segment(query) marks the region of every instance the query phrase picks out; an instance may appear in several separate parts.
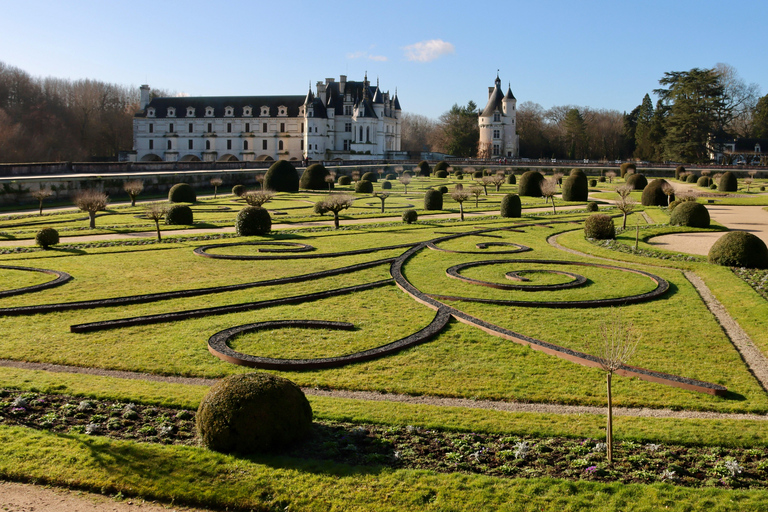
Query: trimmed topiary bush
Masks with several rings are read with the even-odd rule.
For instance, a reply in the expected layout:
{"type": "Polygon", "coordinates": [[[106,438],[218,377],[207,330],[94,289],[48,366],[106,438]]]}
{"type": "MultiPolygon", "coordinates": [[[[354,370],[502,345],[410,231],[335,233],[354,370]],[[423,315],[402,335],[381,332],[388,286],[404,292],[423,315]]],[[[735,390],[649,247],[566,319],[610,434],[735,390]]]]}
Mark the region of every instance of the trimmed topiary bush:
{"type": "Polygon", "coordinates": [[[165,224],[170,225],[193,225],[193,213],[190,207],[185,205],[172,205],[167,211],[165,218],[165,224]]]}
{"type": "Polygon", "coordinates": [[[214,385],[200,403],[196,417],[197,432],[203,444],[211,450],[227,453],[235,452],[245,454],[272,452],[299,442],[310,434],[312,423],[312,409],[304,394],[296,384],[285,378],[262,372],[254,372],[226,377],[214,385]]]}
{"type": "Polygon", "coordinates": [[[589,216],[585,221],[584,227],[585,237],[593,239],[615,239],[615,228],[613,220],[609,215],[597,213],[589,216]]]}
{"type": "Polygon", "coordinates": [[[717,184],[713,182],[713,183],[710,184],[709,188],[713,190],[716,190],[718,186],[717,184]]]}
{"type": "Polygon", "coordinates": [[[762,192],[764,192],[766,189],[766,187],[764,186],[760,186],[759,190],[762,192]]]}
{"type": "Polygon", "coordinates": [[[599,182],[603,183],[606,182],[606,177],[604,176],[600,176],[599,178],[599,182]]]}
{"type": "Polygon", "coordinates": [[[670,218],[670,225],[694,227],[699,228],[708,228],[710,225],[710,216],[705,206],[699,203],[691,201],[686,201],[675,207],[671,213],[670,218]]]}
{"type": "Polygon", "coordinates": [[[324,180],[330,173],[322,164],[316,163],[307,167],[302,174],[299,183],[300,189],[317,190],[328,190],[329,184],[324,180]]]}
{"type": "Polygon", "coordinates": [[[442,170],[437,170],[435,173],[435,177],[443,179],[448,177],[448,173],[447,170],[440,169],[442,170]]]}
{"type": "Polygon", "coordinates": [[[44,228],[36,233],[35,240],[36,244],[42,248],[42,249],[47,250],[51,246],[58,244],[60,240],[58,231],[53,228],[44,228]]]}
{"type": "Polygon", "coordinates": [[[446,186],[440,186],[436,188],[438,189],[436,190],[440,191],[443,195],[444,194],[448,193],[449,190],[448,189],[446,186]]]}
{"type": "Polygon", "coordinates": [[[481,179],[483,176],[483,170],[477,170],[473,172],[473,178],[477,179],[481,179]]]}
{"type": "Polygon", "coordinates": [[[718,186],[718,191],[725,192],[734,192],[738,190],[738,182],[735,174],[730,171],[726,171],[722,176],[719,181],[718,186]]]}
{"type": "Polygon", "coordinates": [[[427,161],[423,160],[417,165],[418,171],[420,176],[429,176],[431,173],[431,169],[429,164],[427,161]]]}
{"type": "Polygon", "coordinates": [[[447,171],[449,167],[449,164],[445,161],[439,161],[434,167],[434,171],[437,172],[441,170],[443,170],[447,171]]]}
{"type": "Polygon", "coordinates": [[[582,176],[586,178],[586,175],[583,170],[576,168],[570,169],[569,176],[582,176]]]}
{"type": "Polygon", "coordinates": [[[562,187],[562,197],[563,201],[586,201],[588,198],[588,185],[586,176],[582,174],[569,175],[564,181],[562,187]]]}
{"type": "Polygon", "coordinates": [[[343,186],[347,186],[351,184],[351,177],[346,175],[345,175],[338,177],[338,184],[343,186]]]}
{"type": "Polygon", "coordinates": [[[674,201],[674,194],[670,198],[664,193],[663,188],[668,182],[663,179],[655,179],[643,189],[641,200],[641,204],[644,206],[667,206],[669,201],[674,201]]]}
{"type": "Polygon", "coordinates": [[[597,186],[597,181],[596,179],[593,179],[589,180],[589,186],[594,188],[595,187],[597,186]]]}
{"type": "Polygon", "coordinates": [[[454,175],[457,180],[463,180],[464,174],[462,171],[456,171],[454,175]]]}
{"type": "Polygon", "coordinates": [[[194,190],[189,184],[183,183],[179,183],[172,186],[169,192],[168,198],[170,202],[177,203],[196,203],[196,195],[194,190]]]}
{"type": "Polygon", "coordinates": [[[237,197],[242,197],[245,193],[247,190],[245,186],[241,184],[238,184],[232,187],[232,194],[236,196],[237,197]]]}
{"type": "Polygon", "coordinates": [[[433,189],[430,189],[426,191],[424,199],[424,210],[443,210],[443,196],[441,192],[433,189]]]}
{"type": "Polygon", "coordinates": [[[397,175],[392,173],[388,174],[386,174],[385,179],[391,181],[397,180],[397,175]]]}
{"type": "Polygon", "coordinates": [[[295,192],[299,190],[299,178],[298,173],[293,165],[289,162],[285,160],[279,160],[271,165],[266,174],[263,184],[263,189],[278,192],[295,192]]]}
{"type": "Polygon", "coordinates": [[[699,177],[696,183],[698,187],[707,188],[712,184],[712,179],[708,176],[703,176],[699,177]]]}
{"type": "Polygon", "coordinates": [[[753,268],[761,269],[768,268],[768,249],[763,241],[756,236],[750,233],[742,231],[731,231],[722,236],[711,248],[708,254],[708,262],[725,266],[753,268]]]}
{"type": "Polygon", "coordinates": [[[690,172],[686,177],[686,182],[689,183],[697,183],[698,178],[695,173],[690,172]]]}
{"type": "Polygon", "coordinates": [[[648,183],[647,178],[643,174],[637,173],[629,175],[626,181],[627,185],[632,186],[634,190],[644,190],[648,183]]]}
{"type": "MultiPolygon", "coordinates": [[[[238,213],[235,224],[237,234],[240,236],[263,236],[270,232],[272,223],[270,214],[266,209],[259,207],[251,206],[247,206],[238,213]]],[[[319,213],[316,208],[315,213],[319,213]]]]}
{"type": "Polygon", "coordinates": [[[507,184],[514,185],[517,183],[516,176],[513,174],[509,174],[507,177],[506,182],[507,180],[507,184]]]}
{"type": "Polygon", "coordinates": [[[355,192],[358,193],[369,193],[367,194],[373,193],[373,186],[372,182],[365,180],[359,180],[355,185],[355,192]]]}
{"type": "Polygon", "coordinates": [[[523,173],[519,180],[518,189],[518,193],[520,196],[533,197],[541,197],[541,190],[540,185],[544,178],[540,172],[536,171],[528,171],[523,173]]]}
{"type": "Polygon", "coordinates": [[[402,219],[405,223],[410,224],[417,221],[418,217],[417,211],[410,209],[404,212],[402,216],[402,219]]]}
{"type": "Polygon", "coordinates": [[[368,181],[372,183],[377,183],[378,179],[376,174],[372,172],[367,172],[363,174],[361,179],[364,180],[368,181]]]}
{"type": "Polygon", "coordinates": [[[521,217],[522,208],[521,207],[521,201],[519,195],[513,194],[506,194],[501,201],[500,213],[501,217],[510,218],[517,218],[521,217]]]}
{"type": "Polygon", "coordinates": [[[695,197],[691,196],[685,196],[682,198],[674,200],[669,204],[668,211],[671,214],[674,209],[679,205],[685,202],[692,201],[696,201],[695,197]]]}
{"type": "Polygon", "coordinates": [[[392,188],[392,185],[390,181],[383,181],[381,184],[381,189],[384,190],[388,190],[392,188]]]}
{"type": "Polygon", "coordinates": [[[680,175],[686,172],[686,170],[684,166],[680,165],[675,168],[675,179],[680,179],[680,175]]]}
{"type": "Polygon", "coordinates": [[[597,212],[598,210],[598,204],[594,201],[589,201],[586,206],[586,211],[589,212],[597,212]]]}
{"type": "Polygon", "coordinates": [[[620,166],[620,175],[623,179],[626,175],[628,170],[636,171],[636,165],[633,163],[622,163],[620,166]]]}

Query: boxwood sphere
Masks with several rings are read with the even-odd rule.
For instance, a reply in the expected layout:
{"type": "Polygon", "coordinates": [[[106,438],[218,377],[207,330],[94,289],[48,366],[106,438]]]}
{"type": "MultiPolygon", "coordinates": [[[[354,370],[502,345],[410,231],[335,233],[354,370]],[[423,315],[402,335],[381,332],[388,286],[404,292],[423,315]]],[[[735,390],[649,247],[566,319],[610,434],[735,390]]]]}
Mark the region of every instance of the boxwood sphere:
{"type": "Polygon", "coordinates": [[[443,178],[443,179],[448,177],[448,173],[447,170],[442,169],[435,171],[435,177],[438,178],[443,178]]]}
{"type": "Polygon", "coordinates": [[[708,262],[725,266],[753,268],[761,269],[768,268],[768,249],[763,241],[753,234],[743,231],[732,231],[727,233],[717,240],[708,253],[708,262]]]}
{"type": "Polygon", "coordinates": [[[599,178],[599,182],[603,183],[606,182],[606,177],[604,176],[600,176],[599,178]]]}
{"type": "Polygon", "coordinates": [[[686,176],[686,182],[689,183],[697,183],[698,177],[692,172],[686,176]]]}
{"type": "Polygon", "coordinates": [[[597,185],[597,181],[596,179],[593,179],[589,180],[589,186],[592,187],[596,187],[597,185]]]}
{"type": "Polygon", "coordinates": [[[517,218],[521,217],[521,201],[519,195],[513,194],[508,194],[503,197],[501,202],[500,213],[501,217],[512,218],[517,218]]]}
{"type": "Polygon", "coordinates": [[[654,180],[643,189],[641,200],[641,204],[644,206],[667,206],[669,201],[674,201],[674,195],[668,198],[668,196],[664,193],[663,188],[667,181],[659,178],[654,180]]]}
{"type": "Polygon", "coordinates": [[[585,237],[595,239],[611,239],[615,238],[615,228],[613,220],[611,217],[605,214],[596,213],[589,216],[586,220],[584,226],[585,237]]]}
{"type": "Polygon", "coordinates": [[[173,205],[168,210],[165,216],[165,224],[170,225],[193,225],[193,213],[190,207],[185,205],[173,205]]]}
{"type": "Polygon", "coordinates": [[[517,183],[516,176],[513,174],[509,174],[507,177],[506,182],[507,180],[507,184],[514,185],[517,183]]]}
{"type": "Polygon", "coordinates": [[[201,402],[196,415],[197,432],[205,446],[212,450],[226,453],[235,452],[245,454],[273,452],[301,440],[310,433],[312,424],[312,409],[304,394],[296,384],[285,378],[261,372],[227,376],[212,387],[201,402]]]}
{"type": "Polygon", "coordinates": [[[392,187],[392,185],[390,181],[383,181],[381,184],[381,189],[386,190],[391,189],[392,187]]]}
{"type": "Polygon", "coordinates": [[[708,228],[710,225],[710,216],[706,207],[702,204],[692,201],[686,201],[676,206],[670,216],[670,225],[684,226],[700,228],[708,228]]]}
{"type": "Polygon", "coordinates": [[[582,174],[576,174],[568,176],[564,181],[562,187],[562,197],[563,201],[586,201],[588,198],[588,185],[586,176],[582,174]]]}
{"type": "Polygon", "coordinates": [[[675,179],[680,179],[680,176],[681,174],[686,172],[686,170],[684,166],[680,165],[675,168],[675,179]]]}
{"type": "Polygon", "coordinates": [[[327,190],[329,186],[325,179],[330,173],[321,163],[316,163],[307,167],[302,174],[299,183],[300,189],[317,190],[327,190]]]}
{"type": "Polygon", "coordinates": [[[638,173],[634,173],[628,177],[626,181],[627,185],[631,185],[634,190],[643,190],[648,184],[647,178],[642,174],[638,173]]]}
{"type": "Polygon", "coordinates": [[[245,186],[241,184],[238,184],[232,187],[232,194],[236,196],[237,197],[242,197],[246,191],[247,190],[245,186]]]}
{"type": "Polygon", "coordinates": [[[582,169],[574,168],[570,170],[569,175],[572,176],[577,176],[575,175],[584,176],[586,179],[586,175],[582,169]]]}
{"type": "Polygon", "coordinates": [[[708,176],[702,176],[698,178],[697,182],[697,186],[704,188],[708,188],[711,184],[712,183],[712,179],[708,176]]]}
{"type": "Polygon", "coordinates": [[[438,189],[436,190],[440,191],[443,195],[444,194],[448,193],[449,190],[448,189],[446,186],[440,186],[436,188],[438,189]]]}
{"type": "Polygon", "coordinates": [[[343,175],[338,178],[338,184],[343,186],[347,186],[351,184],[351,177],[346,175],[343,175]]]}
{"type": "Polygon", "coordinates": [[[482,178],[483,176],[483,170],[477,170],[473,172],[473,178],[478,179],[482,178]]]}
{"type": "Polygon", "coordinates": [[[622,163],[620,166],[620,177],[624,178],[626,175],[628,170],[636,171],[636,165],[633,163],[622,163]]]}
{"type": "Polygon", "coordinates": [[[434,171],[436,172],[442,170],[446,170],[449,168],[449,164],[445,161],[439,161],[434,167],[434,171]]]}
{"type": "Polygon", "coordinates": [[[416,211],[412,209],[410,209],[405,211],[402,215],[402,220],[408,224],[410,224],[418,220],[418,215],[416,211]]]}
{"type": "Polygon", "coordinates": [[[376,174],[372,172],[367,172],[363,174],[361,179],[364,180],[374,183],[378,181],[378,178],[376,174]]]}
{"type": "Polygon", "coordinates": [[[536,171],[528,171],[523,173],[519,180],[518,189],[518,193],[520,196],[533,197],[541,197],[541,190],[540,185],[544,178],[540,172],[536,171]]]}
{"type": "Polygon", "coordinates": [[[424,199],[424,210],[443,210],[443,195],[439,190],[430,189],[426,191],[424,199]]]}
{"type": "Polygon", "coordinates": [[[373,193],[373,185],[371,181],[365,180],[361,180],[355,183],[355,193],[373,193]]]}
{"type": "Polygon", "coordinates": [[[169,192],[168,198],[170,202],[177,203],[196,203],[196,195],[194,190],[189,184],[183,183],[179,183],[172,186],[169,192]]]}
{"type": "Polygon", "coordinates": [[[464,174],[462,171],[456,171],[454,175],[457,180],[463,180],[464,174]]]}
{"type": "Polygon", "coordinates": [[[733,192],[737,191],[738,187],[738,182],[735,174],[730,171],[726,171],[722,176],[719,181],[718,186],[718,191],[725,192],[733,192]]]}
{"type": "Polygon", "coordinates": [[[37,232],[35,238],[36,244],[41,247],[45,250],[50,246],[58,244],[60,240],[58,231],[53,228],[44,228],[37,232]]]}
{"type": "Polygon", "coordinates": [[[421,176],[429,176],[431,173],[431,169],[429,164],[427,161],[423,160],[418,164],[419,174],[421,176]]]}
{"type": "Polygon", "coordinates": [[[268,211],[264,208],[252,206],[248,206],[239,211],[237,216],[235,225],[238,236],[262,236],[268,234],[271,229],[271,217],[268,211]]]}
{"type": "Polygon", "coordinates": [[[266,174],[263,185],[265,190],[271,190],[277,192],[295,192],[299,190],[299,178],[298,173],[294,166],[289,162],[281,159],[271,165],[266,174]]]}
{"type": "Polygon", "coordinates": [[[709,188],[713,190],[716,190],[718,186],[717,184],[713,182],[713,183],[710,184],[709,188]]]}
{"type": "Polygon", "coordinates": [[[589,212],[597,212],[598,210],[598,204],[594,201],[589,201],[586,206],[586,211],[589,212]]]}
{"type": "Polygon", "coordinates": [[[386,174],[385,179],[388,180],[393,181],[397,179],[397,175],[393,173],[389,173],[391,174],[386,174]]]}

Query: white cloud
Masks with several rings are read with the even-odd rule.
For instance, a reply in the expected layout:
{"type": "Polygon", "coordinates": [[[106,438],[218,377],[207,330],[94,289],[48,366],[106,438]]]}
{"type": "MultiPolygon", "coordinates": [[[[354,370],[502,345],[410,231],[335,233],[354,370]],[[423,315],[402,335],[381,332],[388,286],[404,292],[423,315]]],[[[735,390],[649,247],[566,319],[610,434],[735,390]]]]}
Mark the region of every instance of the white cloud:
{"type": "Polygon", "coordinates": [[[408,60],[422,62],[428,62],[436,59],[443,55],[455,53],[454,45],[439,39],[432,39],[434,40],[423,41],[404,47],[405,55],[408,60]]]}
{"type": "Polygon", "coordinates": [[[184,92],[179,92],[174,96],[179,97],[189,97],[190,95],[188,93],[184,92]]]}
{"type": "Polygon", "coordinates": [[[367,57],[371,60],[376,61],[386,61],[389,59],[385,56],[375,55],[370,55],[367,57]]]}
{"type": "Polygon", "coordinates": [[[380,62],[386,61],[389,59],[385,56],[379,55],[372,55],[367,52],[361,51],[356,52],[347,54],[347,58],[350,59],[366,58],[367,59],[380,62]]]}

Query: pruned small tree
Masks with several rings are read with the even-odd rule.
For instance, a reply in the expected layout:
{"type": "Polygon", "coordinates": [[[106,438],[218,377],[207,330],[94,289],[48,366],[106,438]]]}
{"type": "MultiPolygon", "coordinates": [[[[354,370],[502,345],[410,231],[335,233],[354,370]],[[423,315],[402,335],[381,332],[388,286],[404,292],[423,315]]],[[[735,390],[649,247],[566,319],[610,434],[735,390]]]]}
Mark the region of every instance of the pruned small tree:
{"type": "Polygon", "coordinates": [[[489,178],[491,178],[490,182],[494,184],[496,191],[496,192],[500,192],[500,187],[504,184],[506,177],[505,173],[503,171],[499,171],[493,176],[489,178]]]}
{"type": "Polygon", "coordinates": [[[324,177],[324,181],[328,184],[328,188],[329,192],[330,192],[332,188],[335,181],[335,172],[330,173],[324,177]]]}
{"type": "Polygon", "coordinates": [[[493,176],[483,176],[479,181],[479,182],[483,188],[484,193],[487,197],[488,194],[487,191],[487,187],[492,184],[494,184],[495,177],[493,176]]]}
{"type": "Polygon", "coordinates": [[[268,190],[260,190],[256,191],[248,191],[242,196],[248,205],[258,207],[262,207],[262,205],[274,198],[275,192],[268,190]]]}
{"type": "Polygon", "coordinates": [[[542,195],[547,201],[551,200],[553,208],[553,214],[556,214],[555,197],[557,190],[557,181],[553,176],[552,178],[543,180],[540,184],[541,191],[542,195]]]}
{"type": "Polygon", "coordinates": [[[168,205],[161,203],[151,203],[146,207],[145,212],[145,216],[149,219],[154,221],[156,225],[157,239],[159,243],[161,240],[160,221],[164,218],[168,211],[168,205]]]}
{"type": "Polygon", "coordinates": [[[745,177],[744,182],[747,186],[747,192],[749,192],[752,184],[753,184],[754,180],[751,178],[746,178],[745,177]]]}
{"type": "Polygon", "coordinates": [[[398,180],[404,187],[404,194],[407,194],[407,188],[408,184],[410,184],[411,180],[411,176],[408,174],[404,174],[398,178],[398,180]]]}
{"type": "Polygon", "coordinates": [[[471,195],[469,191],[462,190],[464,189],[458,187],[461,185],[457,185],[456,189],[450,193],[452,199],[459,204],[460,210],[460,217],[461,221],[464,221],[464,217],[463,202],[467,200],[471,195]]]}
{"type": "Polygon", "coordinates": [[[315,211],[319,213],[332,212],[334,216],[334,225],[335,229],[339,229],[339,213],[344,210],[349,208],[353,203],[356,197],[346,194],[335,194],[329,196],[325,199],[317,204],[315,211]]]}
{"type": "Polygon", "coordinates": [[[551,179],[558,185],[562,188],[562,178],[564,177],[564,173],[554,172],[551,179]]]}
{"type": "Polygon", "coordinates": [[[612,171],[609,171],[605,173],[605,175],[608,179],[609,183],[612,183],[612,180],[615,176],[616,178],[616,172],[612,171]]]}
{"type": "Polygon", "coordinates": [[[53,195],[53,191],[48,187],[41,187],[31,192],[31,196],[35,199],[39,201],[39,215],[42,215],[43,209],[43,204],[45,199],[53,195]]]}
{"type": "Polygon", "coordinates": [[[479,197],[482,193],[483,191],[482,187],[474,186],[469,189],[470,194],[475,196],[476,204],[476,208],[480,207],[479,206],[479,197]]]}
{"type": "Polygon", "coordinates": [[[636,201],[630,195],[633,190],[633,186],[629,185],[623,185],[615,189],[620,198],[615,203],[616,208],[623,213],[623,220],[622,229],[626,229],[627,215],[633,211],[636,205],[636,201]]]}
{"type": "Polygon", "coordinates": [[[96,190],[89,190],[91,189],[78,192],[73,199],[74,204],[82,211],[89,213],[89,226],[91,229],[95,229],[96,212],[105,210],[108,203],[108,196],[106,193],[96,190]]]}
{"type": "Polygon", "coordinates": [[[142,192],[144,188],[143,182],[140,180],[132,180],[124,182],[123,186],[123,190],[128,194],[131,201],[131,206],[135,208],[136,197],[142,192]]]}
{"type": "Polygon", "coordinates": [[[675,191],[674,186],[670,183],[665,181],[662,185],[661,188],[662,192],[667,196],[667,205],[668,207],[671,202],[671,198],[675,195],[675,191]]]}
{"type": "Polygon", "coordinates": [[[214,199],[216,199],[217,195],[217,188],[223,184],[223,180],[219,178],[213,178],[210,180],[210,184],[214,187],[214,199]]]}
{"type": "Polygon", "coordinates": [[[256,181],[259,185],[262,190],[264,187],[264,182],[266,178],[266,173],[260,173],[255,176],[256,181]]]}
{"type": "Polygon", "coordinates": [[[390,196],[390,192],[374,192],[373,195],[381,200],[381,213],[384,213],[385,209],[385,200],[390,196]]]}
{"type": "Polygon", "coordinates": [[[640,339],[631,322],[624,320],[620,310],[615,311],[612,307],[608,317],[601,325],[597,337],[585,340],[587,352],[594,356],[595,360],[601,369],[606,372],[607,396],[608,407],[606,437],[608,465],[613,463],[612,401],[612,374],[626,365],[636,351],[640,339]]]}

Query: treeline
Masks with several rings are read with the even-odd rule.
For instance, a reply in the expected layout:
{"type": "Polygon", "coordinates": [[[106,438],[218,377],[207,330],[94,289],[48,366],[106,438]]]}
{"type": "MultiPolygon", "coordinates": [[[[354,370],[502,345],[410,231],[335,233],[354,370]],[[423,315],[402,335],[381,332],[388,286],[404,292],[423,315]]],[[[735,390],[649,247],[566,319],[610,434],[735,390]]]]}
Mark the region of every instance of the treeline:
{"type": "Polygon", "coordinates": [[[85,161],[116,160],[119,151],[132,149],[132,117],[138,108],[139,96],[137,88],[129,87],[90,80],[70,80],[54,78],[35,78],[19,68],[12,67],[0,62],[0,162],[63,161],[85,161]]]}

